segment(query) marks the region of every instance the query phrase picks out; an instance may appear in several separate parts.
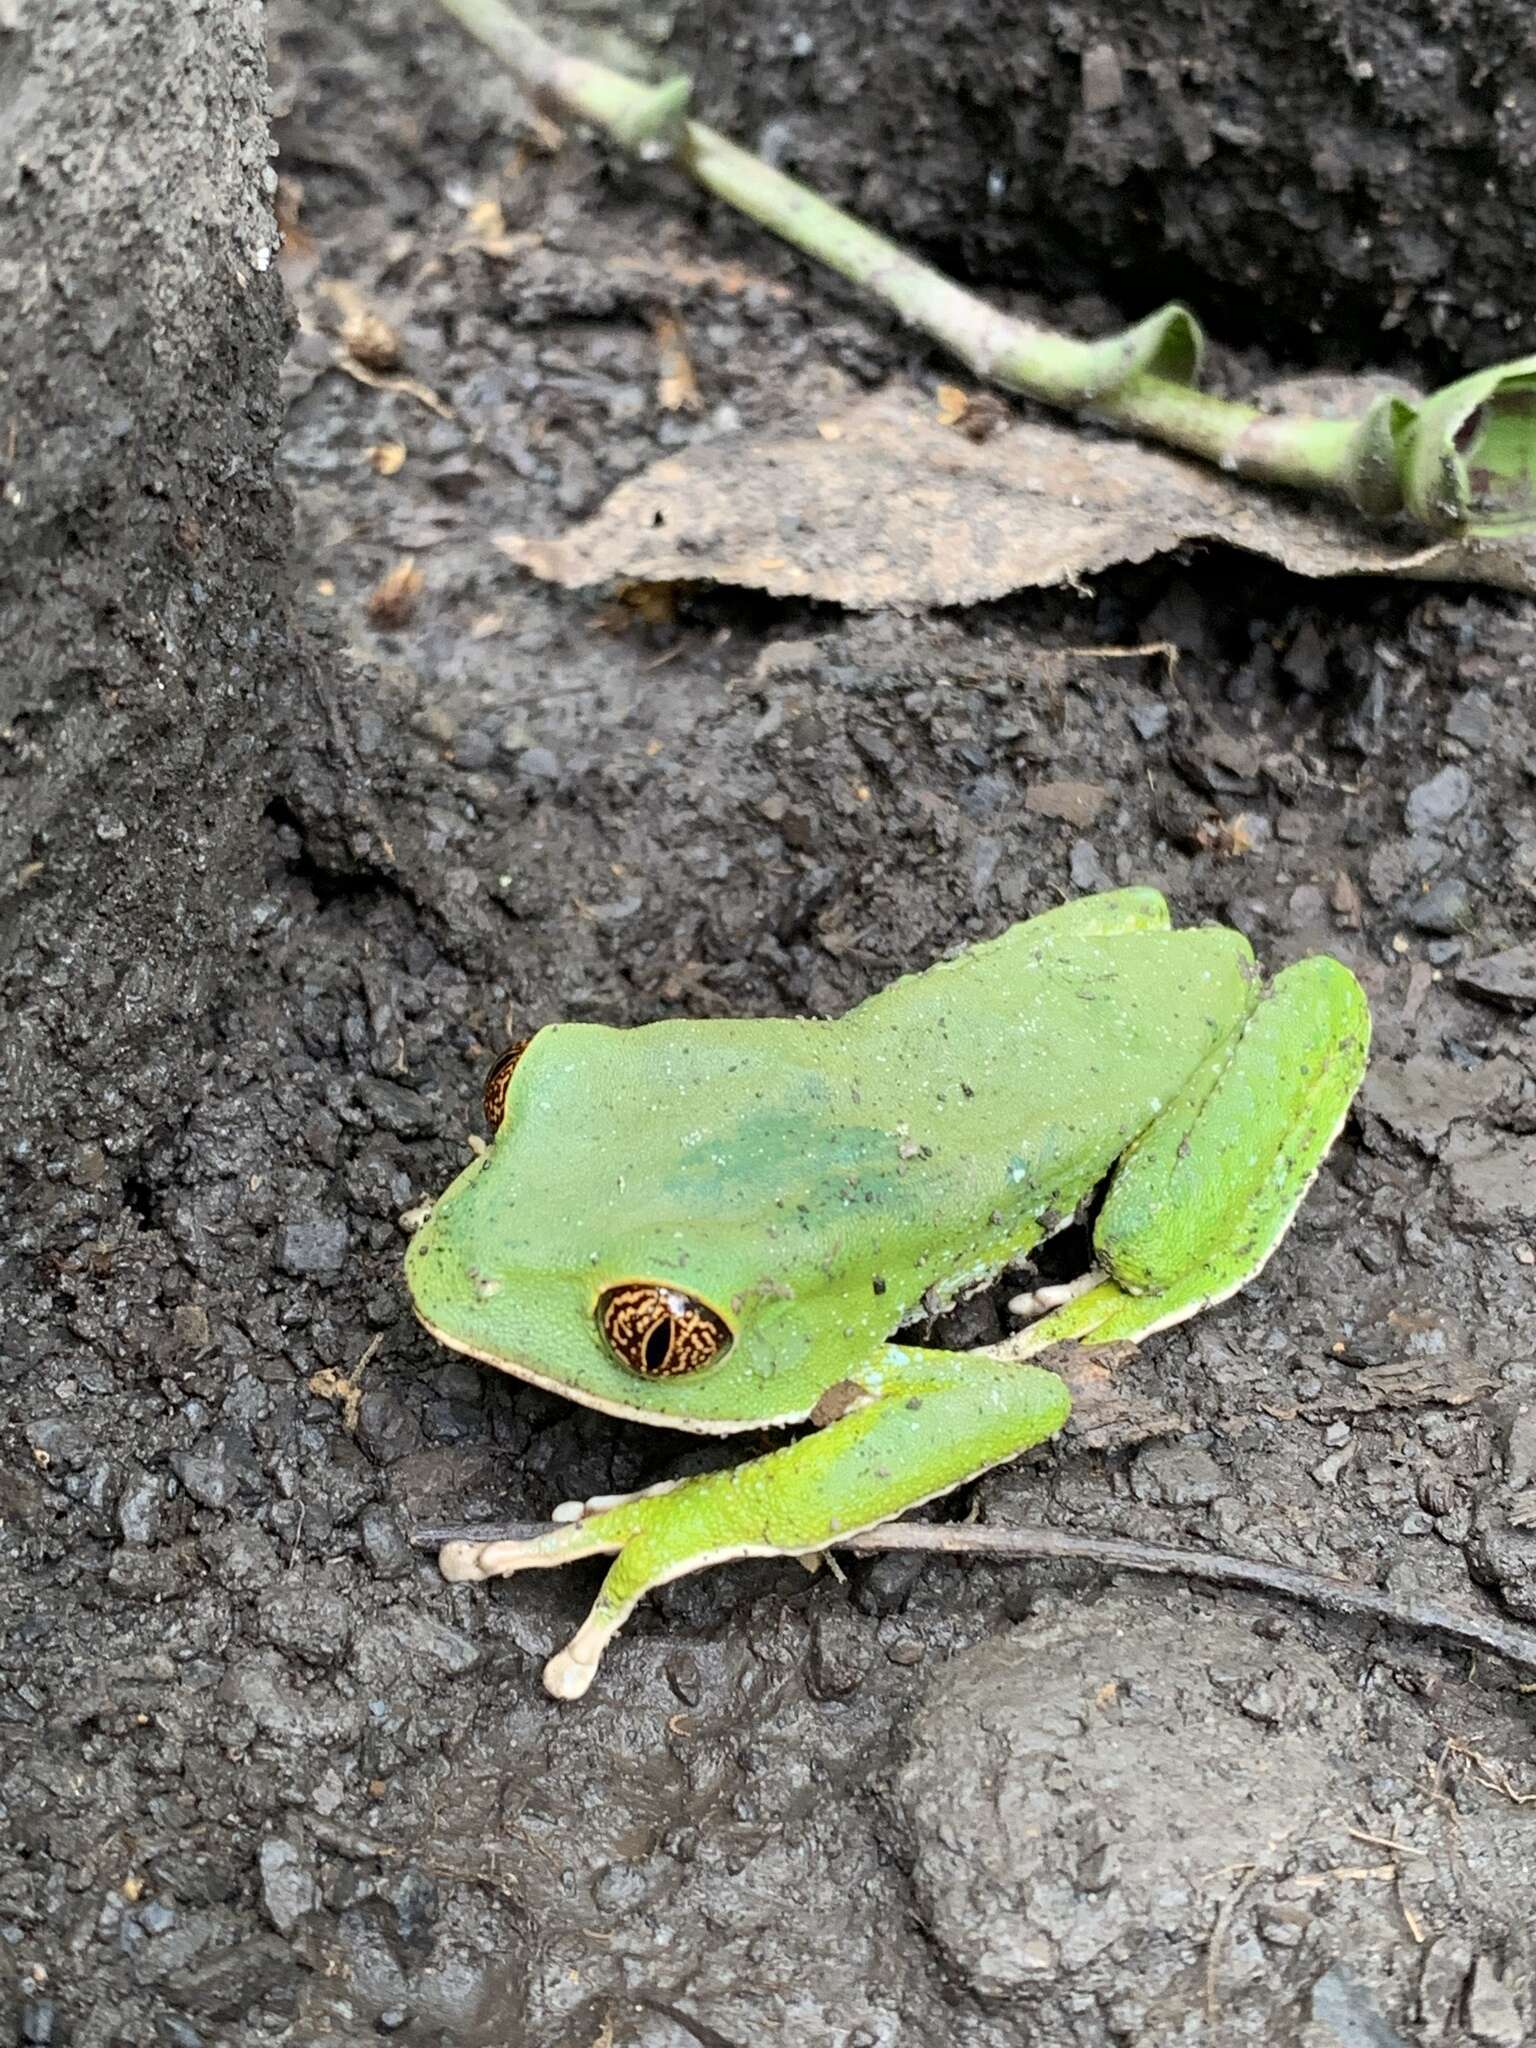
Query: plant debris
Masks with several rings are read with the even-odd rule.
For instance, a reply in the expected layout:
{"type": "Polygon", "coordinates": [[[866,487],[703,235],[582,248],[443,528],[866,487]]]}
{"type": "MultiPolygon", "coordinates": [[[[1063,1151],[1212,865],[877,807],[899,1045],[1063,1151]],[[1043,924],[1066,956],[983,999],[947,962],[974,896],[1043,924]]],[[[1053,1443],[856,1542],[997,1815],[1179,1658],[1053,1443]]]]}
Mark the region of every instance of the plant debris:
{"type": "Polygon", "coordinates": [[[1459,540],[1407,545],[1338,513],[1277,492],[1262,492],[1165,451],[1023,418],[980,444],[944,425],[932,401],[912,387],[893,386],[813,425],[722,436],[660,460],[619,486],[593,516],[557,539],[501,532],[493,544],[534,575],[571,589],[628,581],[700,580],[870,610],[917,611],[993,600],[1023,588],[1078,584],[1115,563],[1143,561],[1191,542],[1226,541],[1308,577],[1378,576],[1479,582],[1536,594],[1536,550],[1509,542],[1459,540]]]}

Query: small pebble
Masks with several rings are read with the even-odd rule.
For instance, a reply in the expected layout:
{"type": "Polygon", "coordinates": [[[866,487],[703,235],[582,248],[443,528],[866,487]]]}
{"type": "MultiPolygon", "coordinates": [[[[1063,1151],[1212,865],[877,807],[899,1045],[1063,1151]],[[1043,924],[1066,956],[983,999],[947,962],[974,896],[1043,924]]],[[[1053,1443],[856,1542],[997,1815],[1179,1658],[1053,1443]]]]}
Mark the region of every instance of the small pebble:
{"type": "Polygon", "coordinates": [[[163,2014],[156,2016],[155,2025],[156,2039],[161,2048],[204,2048],[203,2037],[191,2023],[178,2015],[163,2014]]]}
{"type": "Polygon", "coordinates": [[[1074,889],[1083,892],[1094,893],[1108,890],[1115,885],[1107,872],[1095,847],[1087,840],[1078,840],[1073,845],[1069,859],[1069,872],[1074,889]]]}
{"type": "Polygon", "coordinates": [[[1259,1680],[1237,1702],[1239,1709],[1246,1717],[1267,1725],[1276,1726],[1284,1719],[1284,1701],[1278,1689],[1267,1680],[1259,1680]]]}
{"type": "Polygon", "coordinates": [[[1467,884],[1460,876],[1449,876],[1438,882],[1408,909],[1408,922],[1421,932],[1441,937],[1451,936],[1466,929],[1472,921],[1471,895],[1467,884]]]}
{"type": "Polygon", "coordinates": [[[1326,900],[1321,889],[1308,883],[1294,889],[1289,901],[1288,911],[1291,928],[1295,930],[1307,930],[1323,922],[1326,910],[1326,900]]]}
{"type": "Polygon", "coordinates": [[[1463,986],[1488,999],[1515,1009],[1536,1009],[1536,944],[1526,943],[1471,962],[1459,972],[1457,979],[1463,986]]]}
{"type": "Polygon", "coordinates": [[[274,1927],[282,1934],[290,1934],[302,1918],[320,1906],[320,1892],[314,1877],[295,1846],[283,1837],[266,1838],[259,1851],[258,1860],[263,1904],[274,1927]]]}
{"type": "Polygon", "coordinates": [[[57,2008],[53,2000],[36,1999],[24,2001],[20,2009],[18,2033],[20,2041],[30,2048],[47,2048],[54,2042],[57,2016],[57,2008]]]}
{"type": "Polygon", "coordinates": [[[1492,704],[1485,692],[1473,690],[1458,700],[1446,718],[1446,733],[1467,746],[1478,748],[1485,747],[1492,737],[1492,704]]]}
{"type": "Polygon", "coordinates": [[[287,1223],[279,1235],[277,1261],[282,1270],[295,1277],[316,1277],[338,1273],[346,1261],[350,1234],[343,1218],[316,1215],[287,1223]]]}
{"type": "Polygon", "coordinates": [[[409,1569],[412,1559],[411,1547],[395,1513],[387,1507],[375,1505],[365,1509],[358,1522],[362,1549],[377,1576],[388,1578],[401,1576],[409,1569]]]}
{"type": "Polygon", "coordinates": [[[481,771],[490,767],[496,751],[494,742],[489,734],[477,728],[469,728],[458,733],[454,740],[452,758],[455,766],[466,771],[481,771]]]}
{"type": "Polygon", "coordinates": [[[1480,1956],[1475,1963],[1465,1996],[1465,2014],[1468,2031],[1473,2039],[1492,2048],[1520,2048],[1528,2039],[1520,2012],[1509,1985],[1499,1973],[1490,1957],[1480,1956]]]}
{"type": "Polygon", "coordinates": [[[1341,1472],[1353,1461],[1356,1446],[1351,1442],[1331,1453],[1310,1469],[1314,1482],[1320,1486],[1330,1486],[1336,1484],[1341,1472]]]}
{"type": "Polygon", "coordinates": [[[1299,1946],[1308,1928],[1310,1916],[1303,1908],[1281,1904],[1262,1909],[1256,1917],[1257,1930],[1262,1940],[1273,1946],[1284,1948],[1293,1948],[1299,1946]]]}
{"type": "Polygon", "coordinates": [[[1466,808],[1472,793],[1472,779],[1464,768],[1453,764],[1446,767],[1410,792],[1405,807],[1405,821],[1410,832],[1426,832],[1448,824],[1466,808]]]}
{"type": "Polygon", "coordinates": [[[1143,741],[1149,742],[1162,736],[1168,728],[1171,715],[1169,707],[1164,703],[1157,701],[1148,701],[1131,706],[1129,714],[1133,728],[1143,741]]]}

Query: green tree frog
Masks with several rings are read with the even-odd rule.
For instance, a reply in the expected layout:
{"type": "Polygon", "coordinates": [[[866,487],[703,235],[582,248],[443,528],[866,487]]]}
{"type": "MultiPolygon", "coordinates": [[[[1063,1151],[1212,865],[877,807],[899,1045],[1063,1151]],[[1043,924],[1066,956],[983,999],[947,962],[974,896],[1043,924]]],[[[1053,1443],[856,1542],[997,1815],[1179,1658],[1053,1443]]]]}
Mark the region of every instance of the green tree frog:
{"type": "Polygon", "coordinates": [[[547,1027],[501,1061],[486,1089],[494,1139],[443,1194],[410,1244],[405,1270],[419,1320],[452,1349],[613,1415],[712,1435],[813,1422],[813,1430],[733,1469],[568,1506],[533,1540],[448,1544],[439,1561],[449,1580],[477,1580],[600,1554],[614,1558],[587,1619],[544,1671],[550,1693],[571,1700],[587,1691],[604,1648],[647,1590],[703,1567],[750,1556],[812,1553],[950,1490],[1056,1433],[1070,1408],[1064,1381],[1027,1359],[1060,1341],[1142,1340],[1229,1296],[1258,1273],[1288,1228],[1363,1079],[1371,1020],[1360,984],[1336,959],[1315,955],[1264,982],[1240,933],[1216,926],[1172,930],[1166,902],[1147,888],[1072,901],[896,983],[837,1020],[663,1021],[627,1030],[576,1022],[547,1027]],[[898,1333],[993,1279],[1072,1218],[1107,1178],[1090,1271],[1005,1345],[969,1354],[923,1347],[898,1333]]]}

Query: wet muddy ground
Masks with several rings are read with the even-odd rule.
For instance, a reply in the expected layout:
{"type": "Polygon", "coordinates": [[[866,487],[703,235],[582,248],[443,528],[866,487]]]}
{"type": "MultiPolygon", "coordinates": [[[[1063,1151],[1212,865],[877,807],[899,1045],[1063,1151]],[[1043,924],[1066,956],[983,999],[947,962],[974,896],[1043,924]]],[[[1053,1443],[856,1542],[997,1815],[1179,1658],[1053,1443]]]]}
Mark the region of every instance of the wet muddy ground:
{"type": "Polygon", "coordinates": [[[245,968],[138,1084],[162,1109],[131,1162],[89,1144],[47,1161],[51,1232],[79,1223],[29,1343],[4,1515],[28,1589],[6,1653],[0,1920],[20,2041],[98,2047],[378,2039],[587,2048],[1062,2043],[1518,2044],[1536,2022],[1536,1740],[1519,1673],[1258,1599],[1071,1570],[887,1557],[820,1572],[757,1562],[679,1582],[646,1604],[577,1709],[545,1699],[538,1670],[591,1597],[585,1570],[452,1590],[408,1541],[420,1521],[544,1516],[557,1501],[686,1472],[717,1451],[589,1413],[444,1354],[405,1311],[401,1217],[463,1163],[490,1053],[544,1022],[835,1010],[949,949],[1080,891],[1138,881],[1248,933],[1268,964],[1327,948],[1362,977],[1376,1012],[1376,1063],[1358,1109],[1280,1255],[1238,1301],[1147,1346],[1125,1385],[1181,1428],[1109,1455],[1068,1441],[983,1481],[945,1511],[1223,1548],[1536,1620],[1536,1049],[1528,984],[1478,964],[1531,941],[1536,923],[1536,636],[1528,603],[1449,590],[1297,582],[1216,547],[963,614],[865,617],[708,591],[604,601],[539,586],[490,546],[497,530],[555,533],[668,448],[819,412],[886,377],[946,374],[757,235],[574,138],[553,150],[505,84],[447,33],[280,0],[271,15],[280,168],[302,190],[284,477],[295,502],[297,588],[330,653],[333,699],[307,765],[273,780],[245,968]],[[337,373],[327,281],[348,284],[394,327],[415,396],[337,373]],[[681,322],[701,405],[669,411],[658,392],[658,315],[681,322]],[[485,249],[487,199],[501,204],[506,249],[485,249]]]}

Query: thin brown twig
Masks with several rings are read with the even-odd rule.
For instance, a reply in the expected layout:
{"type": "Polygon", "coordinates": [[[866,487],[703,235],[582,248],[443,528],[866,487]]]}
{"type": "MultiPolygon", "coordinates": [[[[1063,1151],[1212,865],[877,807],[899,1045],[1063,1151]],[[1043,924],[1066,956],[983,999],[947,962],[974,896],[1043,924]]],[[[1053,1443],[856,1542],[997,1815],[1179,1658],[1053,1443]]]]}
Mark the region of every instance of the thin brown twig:
{"type": "MultiPolygon", "coordinates": [[[[1372,1620],[1536,1670],[1536,1631],[1438,1601],[1409,1598],[1328,1575],[1227,1553],[1147,1543],[1131,1538],[1070,1533],[1041,1527],[994,1528],[972,1525],[897,1522],[840,1536],[828,1547],[867,1554],[895,1551],[924,1551],[988,1557],[1008,1561],[1071,1561],[1155,1576],[1188,1578],[1297,1601],[1336,1617],[1372,1620]]],[[[497,1542],[525,1540],[543,1532],[534,1524],[420,1526],[411,1533],[415,1546],[432,1550],[450,1542],[497,1542]]]]}
{"type": "Polygon", "coordinates": [[[1222,1949],[1238,1905],[1266,1864],[1255,1861],[1240,1867],[1235,1883],[1218,1908],[1207,1943],[1205,1961],[1204,2005],[1208,2024],[1214,2026],[1218,2018],[1220,2006],[1217,1981],[1222,1949]]]}
{"type": "Polygon", "coordinates": [[[1522,1790],[1514,1784],[1505,1766],[1496,1759],[1491,1760],[1456,1736],[1447,1738],[1442,1758],[1454,1758],[1468,1766],[1475,1781],[1485,1789],[1495,1792],[1517,1806],[1536,1806],[1536,1789],[1522,1790]]]}

